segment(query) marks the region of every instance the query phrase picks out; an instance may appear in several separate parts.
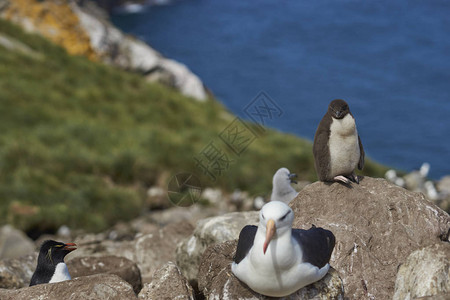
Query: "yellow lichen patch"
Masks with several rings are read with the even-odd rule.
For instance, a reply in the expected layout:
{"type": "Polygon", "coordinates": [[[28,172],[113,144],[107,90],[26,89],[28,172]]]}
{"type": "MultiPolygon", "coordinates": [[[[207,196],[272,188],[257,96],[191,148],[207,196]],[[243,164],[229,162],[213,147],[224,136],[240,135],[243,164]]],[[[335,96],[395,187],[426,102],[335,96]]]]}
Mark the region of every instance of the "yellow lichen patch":
{"type": "Polygon", "coordinates": [[[43,1],[31,0],[11,0],[9,5],[4,15],[8,19],[21,24],[27,29],[38,32],[66,49],[71,55],[83,55],[92,60],[96,60],[97,56],[90,43],[90,39],[82,27],[78,17],[72,9],[69,1],[59,0],[47,0],[43,1]]]}

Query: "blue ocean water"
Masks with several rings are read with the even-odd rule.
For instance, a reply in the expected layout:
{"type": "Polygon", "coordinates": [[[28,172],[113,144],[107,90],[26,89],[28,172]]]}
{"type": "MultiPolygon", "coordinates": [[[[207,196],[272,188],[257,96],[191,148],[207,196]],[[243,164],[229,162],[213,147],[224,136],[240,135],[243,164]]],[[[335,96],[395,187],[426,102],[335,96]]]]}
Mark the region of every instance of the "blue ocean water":
{"type": "Polygon", "coordinates": [[[369,1],[344,0],[340,1],[284,1],[262,0],[256,1],[184,0],[165,6],[151,7],[135,14],[115,13],[111,19],[119,28],[144,40],[160,52],[187,65],[231,111],[245,118],[244,107],[263,89],[283,111],[283,116],[272,120],[269,126],[312,140],[317,126],[331,100],[341,98],[347,101],[356,120],[359,133],[368,156],[379,162],[406,171],[417,170],[424,161],[431,163],[430,177],[437,179],[450,173],[450,2],[433,0],[369,1]]]}

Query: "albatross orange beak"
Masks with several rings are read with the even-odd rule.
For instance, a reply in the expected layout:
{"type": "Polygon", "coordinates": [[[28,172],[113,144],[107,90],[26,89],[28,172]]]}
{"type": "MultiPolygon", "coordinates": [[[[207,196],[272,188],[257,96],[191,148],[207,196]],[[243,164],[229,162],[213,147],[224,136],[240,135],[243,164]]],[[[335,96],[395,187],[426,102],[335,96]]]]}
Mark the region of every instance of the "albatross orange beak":
{"type": "Polygon", "coordinates": [[[74,243],[66,243],[63,249],[69,251],[73,251],[77,249],[76,246],[76,244],[74,243]]]}
{"type": "Polygon", "coordinates": [[[263,252],[265,255],[268,246],[276,231],[275,221],[273,219],[269,219],[267,222],[266,231],[266,238],[263,247],[263,252]]]}

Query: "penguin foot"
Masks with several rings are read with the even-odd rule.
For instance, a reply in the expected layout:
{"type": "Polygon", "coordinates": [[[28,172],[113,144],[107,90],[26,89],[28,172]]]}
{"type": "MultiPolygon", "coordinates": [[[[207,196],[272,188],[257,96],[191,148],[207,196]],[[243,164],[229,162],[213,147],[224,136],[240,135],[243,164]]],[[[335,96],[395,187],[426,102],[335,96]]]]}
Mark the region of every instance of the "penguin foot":
{"type": "Polygon", "coordinates": [[[337,175],[339,176],[336,176],[332,179],[335,181],[343,182],[345,184],[350,184],[350,180],[346,177],[342,175],[337,175]]]}
{"type": "Polygon", "coordinates": [[[351,174],[348,178],[352,181],[358,184],[359,184],[359,177],[357,175],[353,174],[351,174]]]}

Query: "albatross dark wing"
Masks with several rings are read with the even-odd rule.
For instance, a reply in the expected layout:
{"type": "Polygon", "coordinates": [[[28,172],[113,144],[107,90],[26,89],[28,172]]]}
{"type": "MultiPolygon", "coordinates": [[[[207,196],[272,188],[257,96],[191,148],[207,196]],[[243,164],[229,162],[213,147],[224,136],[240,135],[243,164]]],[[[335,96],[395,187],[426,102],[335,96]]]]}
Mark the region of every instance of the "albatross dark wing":
{"type": "Polygon", "coordinates": [[[257,230],[257,226],[251,225],[246,225],[241,231],[239,237],[236,253],[233,259],[233,261],[237,264],[241,262],[245,257],[253,245],[255,237],[257,230]]]}
{"type": "Polygon", "coordinates": [[[310,263],[320,268],[326,265],[329,261],[333,250],[335,245],[335,237],[331,231],[322,228],[318,228],[314,226],[308,230],[296,229],[292,229],[292,235],[299,244],[303,252],[303,261],[310,263]]]}

